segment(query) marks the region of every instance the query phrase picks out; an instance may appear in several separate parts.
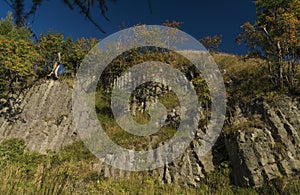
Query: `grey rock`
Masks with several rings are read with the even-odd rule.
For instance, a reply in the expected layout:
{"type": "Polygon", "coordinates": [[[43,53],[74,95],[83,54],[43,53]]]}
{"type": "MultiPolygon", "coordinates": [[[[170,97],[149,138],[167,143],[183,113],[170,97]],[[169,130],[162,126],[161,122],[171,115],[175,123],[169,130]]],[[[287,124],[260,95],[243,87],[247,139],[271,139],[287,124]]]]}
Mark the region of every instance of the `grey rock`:
{"type": "Polygon", "coordinates": [[[73,120],[73,116],[71,112],[72,90],[67,84],[58,81],[48,80],[40,83],[27,90],[19,97],[14,98],[19,98],[20,103],[18,107],[21,110],[14,121],[7,120],[3,117],[0,117],[0,141],[6,139],[15,137],[24,139],[28,150],[37,151],[41,153],[46,153],[47,150],[58,150],[78,139],[74,134],[75,130],[73,120]]]}
{"type": "MultiPolygon", "coordinates": [[[[59,81],[49,80],[44,80],[24,92],[21,96],[17,97],[20,103],[18,107],[21,111],[16,116],[13,122],[8,120],[4,117],[0,116],[0,141],[10,138],[20,138],[24,139],[28,150],[37,151],[45,154],[49,150],[59,150],[64,146],[79,140],[74,124],[72,112],[72,88],[65,83],[59,81]]],[[[193,141],[184,154],[171,163],[157,169],[147,171],[147,173],[166,183],[176,182],[185,185],[195,185],[213,169],[212,157],[212,153],[209,153],[204,156],[200,154],[200,146],[198,141],[193,141]]],[[[120,178],[125,178],[133,173],[117,169],[99,161],[93,164],[93,169],[99,172],[103,177],[120,178]]],[[[148,94],[142,99],[136,100],[137,109],[144,109],[139,107],[144,105],[140,101],[150,100],[148,94]]],[[[162,156],[162,154],[153,154],[152,160],[158,157],[162,156]]],[[[173,117],[177,117],[176,110],[170,111],[173,117]]],[[[151,141],[155,144],[158,138],[153,136],[151,141]]],[[[148,88],[147,93],[150,93],[151,89],[156,90],[152,87],[148,88]]],[[[167,88],[159,88],[162,91],[167,88]]]]}
{"type": "Polygon", "coordinates": [[[300,119],[299,98],[293,99],[286,96],[281,96],[272,101],[269,101],[263,98],[257,98],[247,105],[236,109],[236,112],[232,118],[232,126],[233,132],[227,134],[225,140],[226,147],[229,155],[229,159],[232,165],[234,183],[243,186],[260,186],[264,183],[278,177],[289,177],[300,173],[300,119]]]}

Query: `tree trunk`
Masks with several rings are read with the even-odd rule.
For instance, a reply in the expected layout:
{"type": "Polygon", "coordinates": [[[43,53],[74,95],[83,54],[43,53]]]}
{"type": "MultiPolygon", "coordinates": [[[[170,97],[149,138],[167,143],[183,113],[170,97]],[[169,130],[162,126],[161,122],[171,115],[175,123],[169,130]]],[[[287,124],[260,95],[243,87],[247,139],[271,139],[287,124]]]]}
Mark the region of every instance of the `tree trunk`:
{"type": "Polygon", "coordinates": [[[55,74],[55,77],[58,78],[57,72],[61,62],[61,56],[60,52],[56,55],[58,55],[58,59],[53,66],[52,70],[48,75],[47,77],[49,77],[53,74],[55,74]]]}
{"type": "Polygon", "coordinates": [[[279,87],[282,91],[284,85],[283,70],[283,66],[282,62],[283,61],[279,62],[279,87]]]}
{"type": "Polygon", "coordinates": [[[280,44],[279,40],[278,42],[277,40],[278,57],[278,63],[277,61],[278,66],[278,70],[277,68],[278,74],[279,83],[278,84],[280,89],[282,90],[284,85],[283,70],[283,61],[282,50],[280,44]]]}

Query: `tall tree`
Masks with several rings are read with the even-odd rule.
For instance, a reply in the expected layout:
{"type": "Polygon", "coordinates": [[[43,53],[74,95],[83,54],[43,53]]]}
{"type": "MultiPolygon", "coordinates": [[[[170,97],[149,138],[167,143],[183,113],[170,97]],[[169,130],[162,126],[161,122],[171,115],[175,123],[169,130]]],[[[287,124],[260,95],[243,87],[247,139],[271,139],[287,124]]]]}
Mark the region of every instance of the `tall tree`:
{"type": "Polygon", "coordinates": [[[34,75],[33,65],[38,58],[38,53],[35,49],[33,41],[30,38],[30,32],[25,28],[19,28],[14,24],[12,14],[8,14],[7,18],[0,21],[0,84],[0,89],[1,93],[4,91],[10,91],[22,87],[27,82],[25,82],[29,77],[34,75]]]}
{"type": "Polygon", "coordinates": [[[253,25],[248,22],[242,25],[243,32],[237,37],[238,44],[239,43],[245,42],[250,50],[250,54],[255,54],[267,60],[271,77],[274,82],[280,89],[284,88],[285,82],[291,90],[294,88],[296,83],[296,72],[299,68],[300,46],[300,0],[255,0],[257,19],[253,25]]]}

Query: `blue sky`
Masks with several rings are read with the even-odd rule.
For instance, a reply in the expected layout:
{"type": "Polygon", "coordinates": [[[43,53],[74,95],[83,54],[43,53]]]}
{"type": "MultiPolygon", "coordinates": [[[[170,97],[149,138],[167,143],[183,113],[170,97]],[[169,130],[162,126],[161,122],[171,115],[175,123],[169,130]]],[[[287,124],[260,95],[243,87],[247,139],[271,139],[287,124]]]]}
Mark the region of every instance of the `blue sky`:
{"type": "MultiPolygon", "coordinates": [[[[31,26],[36,34],[50,30],[57,32],[62,32],[66,36],[71,36],[75,39],[81,37],[94,37],[99,39],[103,39],[111,34],[120,30],[123,26],[130,27],[138,23],[147,24],[161,24],[166,20],[172,21],[174,20],[184,22],[181,29],[198,40],[205,36],[219,34],[223,34],[223,42],[220,47],[221,51],[236,54],[244,54],[246,50],[245,46],[239,46],[233,41],[240,31],[241,32],[240,26],[246,21],[254,22],[256,17],[255,12],[255,6],[253,1],[249,0],[229,0],[225,1],[219,0],[185,0],[151,0],[153,12],[151,15],[148,5],[147,0],[119,0],[115,3],[108,3],[109,9],[107,15],[111,21],[107,21],[94,9],[91,14],[106,32],[106,34],[101,33],[96,27],[87,20],[76,10],[72,11],[64,4],[62,0],[50,0],[45,2],[38,9],[31,26]]],[[[10,8],[2,1],[0,3],[0,18],[5,17],[10,8]]]]}

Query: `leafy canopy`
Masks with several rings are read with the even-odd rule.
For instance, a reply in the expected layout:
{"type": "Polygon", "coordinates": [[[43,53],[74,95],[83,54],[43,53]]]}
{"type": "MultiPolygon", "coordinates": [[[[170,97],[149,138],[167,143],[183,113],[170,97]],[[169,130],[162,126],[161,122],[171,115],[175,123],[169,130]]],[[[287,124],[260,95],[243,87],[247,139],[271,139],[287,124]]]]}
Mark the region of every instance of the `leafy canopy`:
{"type": "Polygon", "coordinates": [[[255,2],[256,6],[257,19],[254,24],[246,23],[242,26],[243,31],[237,38],[238,43],[245,42],[250,50],[250,54],[262,57],[269,63],[269,69],[270,75],[274,82],[278,87],[283,88],[284,83],[288,84],[291,89],[295,87],[296,72],[299,67],[300,45],[300,0],[258,0],[255,2]]]}
{"type": "Polygon", "coordinates": [[[26,28],[22,27],[18,27],[14,24],[12,15],[10,12],[7,17],[0,21],[0,78],[0,90],[8,90],[12,88],[14,83],[24,81],[29,76],[34,74],[33,65],[34,61],[38,59],[38,53],[34,46],[34,42],[30,38],[30,31],[26,28]]]}

